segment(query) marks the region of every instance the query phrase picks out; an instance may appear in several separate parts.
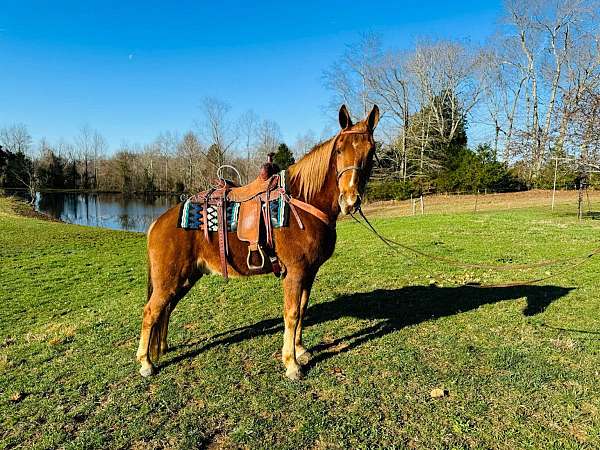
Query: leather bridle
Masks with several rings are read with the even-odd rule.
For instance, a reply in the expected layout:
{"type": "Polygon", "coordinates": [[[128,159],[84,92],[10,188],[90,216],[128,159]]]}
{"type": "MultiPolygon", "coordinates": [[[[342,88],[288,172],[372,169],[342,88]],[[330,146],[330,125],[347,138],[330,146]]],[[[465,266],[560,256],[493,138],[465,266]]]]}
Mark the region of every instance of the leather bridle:
{"type": "MultiPolygon", "coordinates": [[[[352,165],[354,166],[347,166],[338,171],[337,172],[337,180],[339,181],[340,177],[346,172],[351,170],[355,170],[360,173],[362,172],[363,168],[360,166],[352,165]]],[[[347,130],[343,131],[341,131],[336,138],[336,142],[338,137],[341,135],[348,134],[371,134],[371,132],[369,131],[347,130]]],[[[335,146],[335,141],[334,144],[335,146]]]]}
{"type": "Polygon", "coordinates": [[[348,166],[337,172],[337,179],[339,180],[342,175],[347,171],[354,170],[358,171],[360,175],[361,170],[362,172],[362,167],[358,166],[348,166]]]}

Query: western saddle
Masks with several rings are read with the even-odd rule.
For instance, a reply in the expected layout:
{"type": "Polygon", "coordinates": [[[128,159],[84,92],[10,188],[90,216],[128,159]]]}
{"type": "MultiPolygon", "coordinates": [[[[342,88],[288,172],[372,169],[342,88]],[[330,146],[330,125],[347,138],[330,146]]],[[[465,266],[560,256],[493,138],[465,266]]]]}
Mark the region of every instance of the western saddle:
{"type": "Polygon", "coordinates": [[[233,203],[239,203],[237,227],[237,236],[240,241],[248,242],[247,266],[252,271],[258,271],[263,269],[265,265],[265,254],[269,258],[274,275],[279,277],[281,273],[281,266],[275,252],[270,202],[283,199],[283,205],[288,206],[298,224],[299,228],[303,230],[304,226],[296,209],[299,208],[315,216],[328,225],[330,224],[328,216],[314,206],[291,197],[280,183],[281,175],[278,168],[272,161],[272,154],[270,154],[267,163],[263,164],[258,177],[247,185],[239,186],[229,180],[219,177],[214,188],[198,193],[189,199],[193,202],[202,205],[202,227],[205,239],[210,242],[208,211],[209,207],[213,207],[217,214],[217,229],[222,276],[228,280],[227,262],[229,254],[227,218],[228,204],[233,203]],[[252,256],[256,251],[260,258],[260,264],[253,264],[252,256]]]}

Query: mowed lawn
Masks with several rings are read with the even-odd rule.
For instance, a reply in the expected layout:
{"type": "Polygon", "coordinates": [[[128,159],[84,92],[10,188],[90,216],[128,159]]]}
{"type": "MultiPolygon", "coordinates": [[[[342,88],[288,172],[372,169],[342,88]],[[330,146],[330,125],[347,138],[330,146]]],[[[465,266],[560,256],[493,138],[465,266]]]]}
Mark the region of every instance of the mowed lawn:
{"type": "MultiPolygon", "coordinates": [[[[225,281],[218,277],[203,277],[173,313],[170,331],[172,350],[161,360],[159,375],[142,380],[134,358],[146,288],[145,236],[18,217],[11,201],[0,199],[0,448],[188,448],[193,447],[230,448],[598,448],[600,444],[600,258],[534,286],[489,289],[465,286],[467,282],[500,283],[551,275],[568,267],[567,263],[543,269],[506,271],[457,269],[446,264],[394,254],[361,227],[349,221],[339,222],[337,251],[319,273],[309,306],[305,341],[315,355],[302,382],[287,381],[280,361],[282,296],[279,281],[271,276],[225,281]],[[448,390],[444,397],[432,398],[430,392],[436,388],[448,390]]],[[[582,255],[600,245],[600,221],[590,219],[577,223],[574,206],[563,205],[553,214],[546,208],[374,219],[383,234],[431,253],[474,263],[520,264],[582,255]]]]}

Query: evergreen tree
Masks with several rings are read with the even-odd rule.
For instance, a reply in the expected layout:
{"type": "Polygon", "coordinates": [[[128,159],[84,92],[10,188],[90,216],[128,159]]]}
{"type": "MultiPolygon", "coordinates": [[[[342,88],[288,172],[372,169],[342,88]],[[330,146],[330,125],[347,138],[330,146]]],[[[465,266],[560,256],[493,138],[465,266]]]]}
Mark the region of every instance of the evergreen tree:
{"type": "Polygon", "coordinates": [[[9,153],[3,150],[3,148],[0,144],[0,187],[1,187],[5,186],[7,175],[7,170],[9,155],[9,153]]]}
{"type": "Polygon", "coordinates": [[[21,151],[14,153],[10,151],[2,150],[0,153],[0,187],[15,188],[25,188],[25,183],[29,183],[34,174],[33,167],[33,161],[21,151]]]}
{"type": "Polygon", "coordinates": [[[40,187],[47,188],[56,188],[60,189],[65,187],[65,172],[66,161],[61,157],[56,155],[52,150],[48,149],[39,162],[36,168],[36,175],[40,183],[40,187]]]}
{"type": "Polygon", "coordinates": [[[64,169],[64,184],[65,188],[72,189],[78,189],[80,182],[80,177],[77,168],[77,160],[72,160],[67,162],[64,169]]]}
{"type": "Polygon", "coordinates": [[[456,158],[467,145],[467,126],[466,119],[453,100],[453,92],[441,92],[435,96],[430,104],[425,106],[410,117],[407,133],[407,145],[410,155],[412,173],[433,178],[453,164],[452,160],[456,158]]]}
{"type": "Polygon", "coordinates": [[[273,161],[281,170],[285,170],[291,165],[295,163],[295,160],[293,154],[289,148],[285,143],[281,143],[278,147],[277,151],[273,157],[273,161]]]}

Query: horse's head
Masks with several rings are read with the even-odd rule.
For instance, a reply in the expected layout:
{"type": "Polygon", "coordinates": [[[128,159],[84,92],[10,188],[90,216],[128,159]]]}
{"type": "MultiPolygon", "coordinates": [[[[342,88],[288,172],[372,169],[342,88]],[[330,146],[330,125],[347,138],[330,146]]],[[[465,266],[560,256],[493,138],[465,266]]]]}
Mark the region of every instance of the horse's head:
{"type": "Polygon", "coordinates": [[[339,191],[338,203],[343,214],[355,211],[360,205],[365,188],[371,172],[375,150],[375,142],[373,136],[373,132],[379,120],[379,109],[376,104],[365,120],[353,124],[346,106],[342,105],[339,112],[339,121],[341,130],[335,142],[334,154],[333,154],[337,172],[337,180],[339,191]]]}

